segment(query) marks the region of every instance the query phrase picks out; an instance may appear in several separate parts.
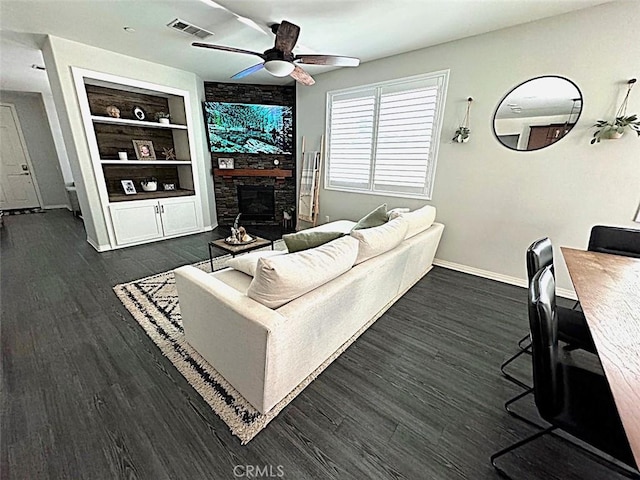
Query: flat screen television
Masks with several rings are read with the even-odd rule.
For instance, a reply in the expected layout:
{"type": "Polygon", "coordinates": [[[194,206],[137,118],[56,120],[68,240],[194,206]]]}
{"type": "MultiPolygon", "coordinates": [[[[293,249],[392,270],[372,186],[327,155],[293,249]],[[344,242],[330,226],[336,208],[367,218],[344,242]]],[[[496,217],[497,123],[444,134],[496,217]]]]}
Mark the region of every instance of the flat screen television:
{"type": "Polygon", "coordinates": [[[204,102],[204,113],[207,132],[211,152],[234,153],[291,154],[293,149],[293,128],[292,107],[288,106],[214,102],[204,102]]]}

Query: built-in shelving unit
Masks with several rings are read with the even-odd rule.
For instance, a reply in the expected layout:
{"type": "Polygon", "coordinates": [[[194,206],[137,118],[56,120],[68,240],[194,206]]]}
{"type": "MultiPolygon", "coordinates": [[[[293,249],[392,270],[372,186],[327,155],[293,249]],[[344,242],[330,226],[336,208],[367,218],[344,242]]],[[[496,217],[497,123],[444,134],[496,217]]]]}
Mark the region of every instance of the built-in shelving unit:
{"type": "Polygon", "coordinates": [[[101,164],[110,165],[170,165],[183,165],[190,162],[187,160],[158,160],[154,161],[144,160],[115,160],[101,159],[100,162],[101,164]]]}
{"type": "Polygon", "coordinates": [[[202,231],[202,209],[200,195],[196,187],[197,169],[195,158],[194,139],[190,107],[189,92],[165,86],[74,68],[73,72],[99,195],[112,249],[202,231]],[[141,141],[152,146],[156,159],[138,159],[135,141],[141,141]],[[171,123],[162,123],[152,120],[161,112],[170,114],[171,123]],[[157,183],[157,191],[143,191],[142,184],[151,180],[157,183]],[[126,193],[123,184],[125,180],[132,182],[137,193],[126,193]],[[119,116],[109,116],[113,105],[119,110],[119,116]],[[127,160],[120,159],[119,152],[127,152],[127,160]],[[142,111],[144,119],[133,114],[142,111]]]}

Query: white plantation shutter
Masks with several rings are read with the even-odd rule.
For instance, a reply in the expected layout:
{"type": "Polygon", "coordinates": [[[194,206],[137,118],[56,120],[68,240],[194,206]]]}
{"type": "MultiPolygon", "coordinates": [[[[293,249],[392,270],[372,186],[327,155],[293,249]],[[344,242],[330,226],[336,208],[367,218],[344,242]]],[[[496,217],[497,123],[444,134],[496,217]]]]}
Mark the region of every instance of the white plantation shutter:
{"type": "Polygon", "coordinates": [[[371,153],[374,136],[375,89],[369,89],[353,94],[335,95],[331,104],[330,120],[331,124],[329,148],[329,158],[331,158],[328,169],[333,186],[361,189],[368,189],[371,182],[371,153]]]}
{"type": "Polygon", "coordinates": [[[441,72],[407,79],[328,93],[328,166],[326,172],[325,187],[331,189],[358,191],[396,196],[430,197],[435,169],[437,146],[442,120],[448,72],[441,72]]]}

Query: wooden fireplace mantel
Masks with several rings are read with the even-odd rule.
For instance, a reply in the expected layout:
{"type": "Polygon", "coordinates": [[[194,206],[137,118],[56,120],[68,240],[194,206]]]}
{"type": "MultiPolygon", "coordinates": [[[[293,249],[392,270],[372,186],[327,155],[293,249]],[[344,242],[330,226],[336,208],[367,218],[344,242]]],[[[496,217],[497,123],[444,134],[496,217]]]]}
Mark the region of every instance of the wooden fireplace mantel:
{"type": "Polygon", "coordinates": [[[292,170],[278,169],[222,169],[216,168],[213,170],[214,176],[229,177],[241,176],[258,177],[275,177],[279,178],[292,177],[292,170]]]}

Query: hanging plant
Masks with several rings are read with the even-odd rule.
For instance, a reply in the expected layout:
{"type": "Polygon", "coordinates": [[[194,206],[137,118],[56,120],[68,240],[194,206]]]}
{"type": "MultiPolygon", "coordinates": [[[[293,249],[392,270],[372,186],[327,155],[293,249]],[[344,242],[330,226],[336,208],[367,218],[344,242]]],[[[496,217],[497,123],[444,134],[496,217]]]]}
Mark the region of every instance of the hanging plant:
{"type": "Polygon", "coordinates": [[[466,111],[465,116],[462,123],[455,132],[454,136],[451,140],[457,143],[465,143],[469,141],[470,137],[470,130],[469,126],[470,118],[470,105],[473,100],[470,96],[467,100],[467,107],[466,111]]]}
{"type": "Polygon", "coordinates": [[[622,137],[626,130],[628,128],[634,131],[640,136],[640,121],[637,114],[630,115],[626,115],[628,101],[632,87],[636,83],[636,79],[631,79],[627,84],[627,91],[623,101],[620,106],[613,121],[599,120],[593,125],[599,129],[594,133],[590,144],[598,143],[603,139],[616,139],[622,137]]]}
{"type": "Polygon", "coordinates": [[[460,126],[456,131],[452,140],[458,143],[465,143],[469,140],[470,136],[470,130],[468,127],[460,126]]]}

